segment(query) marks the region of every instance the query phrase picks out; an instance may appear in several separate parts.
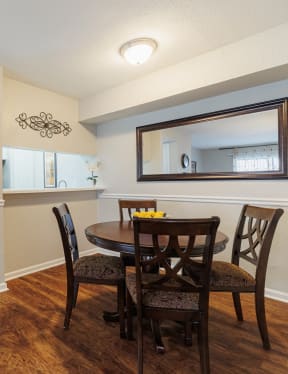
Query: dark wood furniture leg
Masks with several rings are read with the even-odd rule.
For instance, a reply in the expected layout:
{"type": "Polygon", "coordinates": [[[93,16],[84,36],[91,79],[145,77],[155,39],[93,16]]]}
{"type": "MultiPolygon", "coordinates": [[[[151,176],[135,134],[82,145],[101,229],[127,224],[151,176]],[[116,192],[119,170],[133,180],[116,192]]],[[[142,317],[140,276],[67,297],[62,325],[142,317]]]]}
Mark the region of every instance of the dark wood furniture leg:
{"type": "Polygon", "coordinates": [[[153,335],[156,352],[161,354],[165,353],[165,349],[164,344],[161,337],[160,324],[161,323],[157,320],[150,320],[151,327],[153,335]]]}

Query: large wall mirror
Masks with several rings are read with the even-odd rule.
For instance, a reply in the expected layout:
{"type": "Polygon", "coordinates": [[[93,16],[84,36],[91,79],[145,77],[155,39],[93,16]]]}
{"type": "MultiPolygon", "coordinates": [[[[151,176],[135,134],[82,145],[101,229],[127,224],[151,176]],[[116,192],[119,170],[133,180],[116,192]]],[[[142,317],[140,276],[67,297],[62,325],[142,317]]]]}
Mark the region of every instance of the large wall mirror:
{"type": "Polygon", "coordinates": [[[138,127],[136,131],[137,139],[137,181],[220,179],[258,179],[287,178],[287,99],[285,98],[206,114],[138,127]]]}

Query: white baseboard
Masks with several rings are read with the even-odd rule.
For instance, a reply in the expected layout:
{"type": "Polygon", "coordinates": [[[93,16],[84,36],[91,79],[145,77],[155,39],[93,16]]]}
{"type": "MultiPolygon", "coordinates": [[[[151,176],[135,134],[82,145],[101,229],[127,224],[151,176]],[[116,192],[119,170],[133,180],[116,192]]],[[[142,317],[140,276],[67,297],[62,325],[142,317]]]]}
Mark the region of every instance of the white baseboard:
{"type": "Polygon", "coordinates": [[[2,282],[4,283],[0,283],[0,293],[3,292],[8,291],[8,288],[6,282],[2,282]]]}
{"type": "Polygon", "coordinates": [[[265,297],[280,301],[288,303],[288,293],[283,292],[267,288],[265,290],[265,297]]]}
{"type": "Polygon", "coordinates": [[[64,258],[60,258],[62,259],[58,259],[50,261],[45,262],[40,264],[34,265],[11,272],[5,274],[5,280],[8,281],[17,278],[36,272],[60,265],[64,263],[64,258]]]}
{"type": "MultiPolygon", "coordinates": [[[[36,272],[43,270],[60,265],[64,263],[64,258],[60,258],[54,260],[48,261],[40,264],[34,265],[21,269],[11,272],[5,274],[5,281],[7,281],[27,275],[36,272]]],[[[89,255],[99,252],[97,247],[81,252],[80,251],[80,256],[89,255]]]]}
{"type": "MultiPolygon", "coordinates": [[[[36,272],[60,265],[64,263],[64,258],[60,258],[58,259],[49,261],[21,269],[5,274],[5,281],[7,281],[27,275],[36,272]]],[[[283,292],[267,288],[265,290],[265,297],[288,303],[288,293],[283,292]]],[[[97,247],[93,248],[82,252],[81,251],[80,256],[86,255],[90,255],[96,253],[106,254],[111,255],[111,254],[120,256],[119,254],[114,252],[97,247]]],[[[0,283],[0,293],[8,290],[6,282],[2,282],[4,283],[0,283]]]]}

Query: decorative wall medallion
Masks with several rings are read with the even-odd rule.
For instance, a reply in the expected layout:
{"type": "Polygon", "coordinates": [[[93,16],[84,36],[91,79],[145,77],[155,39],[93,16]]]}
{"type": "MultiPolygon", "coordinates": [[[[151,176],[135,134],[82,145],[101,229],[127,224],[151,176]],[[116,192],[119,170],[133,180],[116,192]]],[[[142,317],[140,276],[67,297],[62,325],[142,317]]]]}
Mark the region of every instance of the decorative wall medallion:
{"type": "Polygon", "coordinates": [[[65,136],[69,134],[72,130],[68,123],[66,122],[61,123],[61,122],[54,119],[50,113],[41,112],[39,116],[33,116],[27,117],[27,114],[23,112],[16,118],[16,120],[20,126],[25,130],[29,126],[32,130],[39,131],[41,136],[44,137],[52,138],[54,134],[61,134],[61,133],[65,136]]]}

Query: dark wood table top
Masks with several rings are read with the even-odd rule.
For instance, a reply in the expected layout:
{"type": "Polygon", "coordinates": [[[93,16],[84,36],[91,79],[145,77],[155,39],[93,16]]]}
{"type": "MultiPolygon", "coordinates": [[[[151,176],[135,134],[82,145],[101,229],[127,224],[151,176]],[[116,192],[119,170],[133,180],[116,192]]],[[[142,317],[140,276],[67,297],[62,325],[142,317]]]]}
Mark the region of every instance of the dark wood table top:
{"type": "MultiPolygon", "coordinates": [[[[129,221],[119,222],[121,221],[111,221],[109,222],[97,223],[90,226],[85,229],[85,233],[88,240],[95,245],[102,248],[130,255],[134,255],[134,237],[133,222],[129,221]]],[[[224,233],[218,231],[216,237],[214,250],[214,254],[224,250],[229,239],[224,233]]],[[[204,243],[204,236],[199,236],[196,240],[196,244],[194,253],[196,257],[200,255],[202,251],[204,243]]],[[[150,236],[142,235],[141,242],[143,243],[143,247],[147,247],[147,254],[149,254],[149,249],[152,245],[150,236]]],[[[165,237],[163,237],[163,242],[165,242],[165,237]]]]}

